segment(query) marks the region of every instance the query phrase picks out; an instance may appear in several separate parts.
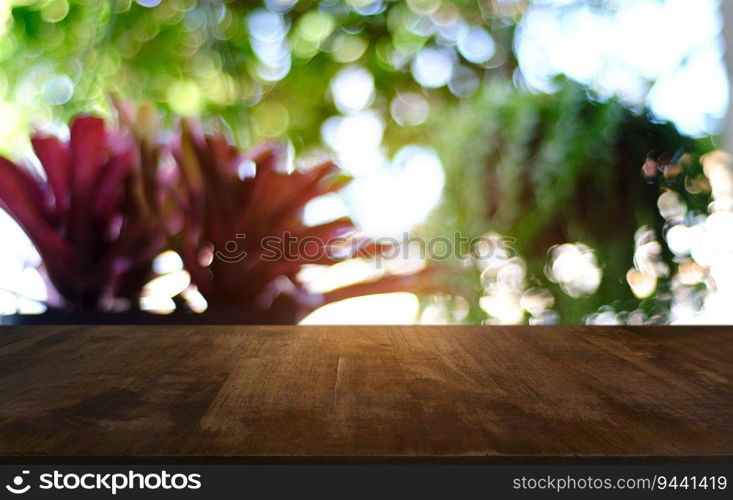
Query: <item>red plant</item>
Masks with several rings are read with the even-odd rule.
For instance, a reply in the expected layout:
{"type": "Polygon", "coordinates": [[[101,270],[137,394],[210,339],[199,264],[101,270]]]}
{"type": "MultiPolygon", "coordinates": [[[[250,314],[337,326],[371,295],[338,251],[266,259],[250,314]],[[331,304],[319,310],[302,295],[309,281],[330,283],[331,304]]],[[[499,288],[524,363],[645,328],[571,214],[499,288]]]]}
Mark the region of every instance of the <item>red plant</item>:
{"type": "Polygon", "coordinates": [[[236,321],[256,323],[292,323],[322,304],[359,295],[408,290],[418,293],[436,291],[432,268],[408,275],[392,275],[340,288],[321,295],[309,293],[299,277],[304,264],[330,265],[355,256],[374,256],[385,249],[377,245],[341,245],[338,256],[328,245],[338,237],[345,243],[355,232],[355,224],[347,217],[316,226],[305,225],[302,216],[305,205],[316,197],[341,190],[350,180],[330,161],[306,170],[283,170],[284,149],[270,144],[244,155],[220,134],[204,135],[184,120],[180,139],[170,146],[178,167],[165,168],[165,153],[156,141],[157,121],[154,109],[115,103],[122,126],[110,131],[101,119],[83,115],[72,122],[69,142],[37,133],[31,141],[44,173],[0,157],[0,208],[4,208],[23,228],[40,253],[44,273],[57,294],[51,304],[68,309],[111,309],[123,298],[135,309],[141,290],[151,276],[151,262],[160,251],[171,247],[179,252],[192,279],[208,301],[211,312],[226,311],[236,321]],[[310,242],[307,254],[282,255],[279,259],[266,258],[264,241],[276,238],[310,242]]]}
{"type": "MultiPolygon", "coordinates": [[[[407,290],[419,293],[433,290],[433,270],[428,270],[409,275],[395,275],[338,289],[323,295],[309,294],[297,276],[305,264],[334,264],[344,259],[323,248],[329,241],[355,233],[355,224],[347,217],[316,226],[305,225],[302,218],[305,204],[316,197],[341,190],[351,180],[332,163],[327,162],[306,170],[287,171],[283,168],[284,152],[282,147],[267,145],[246,154],[240,153],[222,134],[202,135],[191,122],[183,121],[180,141],[174,148],[174,154],[181,170],[184,188],[183,227],[177,247],[192,278],[212,307],[235,308],[249,312],[254,322],[293,322],[309,311],[325,303],[359,295],[407,290]],[[314,245],[308,252],[274,260],[265,258],[264,240],[288,237],[314,245]]],[[[359,247],[360,254],[374,254],[382,249],[373,247],[359,247]]]]}
{"type": "Polygon", "coordinates": [[[64,142],[55,137],[39,134],[32,137],[32,145],[45,175],[0,157],[0,204],[21,226],[36,247],[43,261],[42,267],[58,295],[56,306],[74,309],[103,309],[111,307],[113,299],[121,298],[129,300],[132,307],[136,306],[139,292],[149,276],[152,260],[162,248],[164,240],[154,221],[146,215],[145,205],[136,192],[144,158],[130,130],[109,130],[102,119],[84,115],[72,121],[69,142],[64,142]]]}

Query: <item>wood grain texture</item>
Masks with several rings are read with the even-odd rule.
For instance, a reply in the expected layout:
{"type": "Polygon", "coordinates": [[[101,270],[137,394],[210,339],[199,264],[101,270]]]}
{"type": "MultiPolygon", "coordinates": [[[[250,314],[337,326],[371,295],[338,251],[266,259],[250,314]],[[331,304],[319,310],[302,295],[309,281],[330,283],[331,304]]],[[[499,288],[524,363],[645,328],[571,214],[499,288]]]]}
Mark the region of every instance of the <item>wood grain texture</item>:
{"type": "Polygon", "coordinates": [[[116,326],[86,327],[0,327],[0,455],[229,456],[399,456],[733,455],[733,327],[641,327],[637,328],[575,327],[438,327],[116,326]]]}

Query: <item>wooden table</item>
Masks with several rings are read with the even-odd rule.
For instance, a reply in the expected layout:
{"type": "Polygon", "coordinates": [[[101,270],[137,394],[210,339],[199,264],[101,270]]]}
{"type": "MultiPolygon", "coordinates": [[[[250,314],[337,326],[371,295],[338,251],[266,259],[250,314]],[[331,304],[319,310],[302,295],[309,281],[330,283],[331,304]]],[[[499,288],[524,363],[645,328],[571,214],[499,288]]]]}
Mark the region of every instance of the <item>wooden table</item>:
{"type": "Polygon", "coordinates": [[[733,456],[733,327],[418,327],[86,326],[0,327],[0,457],[49,455],[137,457],[162,455],[178,457],[234,457],[239,460],[307,459],[346,456],[378,461],[422,456],[438,460],[494,460],[546,456],[733,456]]]}

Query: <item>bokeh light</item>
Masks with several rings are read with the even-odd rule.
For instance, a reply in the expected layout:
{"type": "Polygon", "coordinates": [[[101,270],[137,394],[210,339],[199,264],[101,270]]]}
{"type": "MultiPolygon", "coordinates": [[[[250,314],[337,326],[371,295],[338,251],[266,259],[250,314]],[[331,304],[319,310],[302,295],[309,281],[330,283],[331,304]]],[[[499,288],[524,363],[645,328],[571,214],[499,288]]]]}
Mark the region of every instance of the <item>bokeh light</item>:
{"type": "MultiPolygon", "coordinates": [[[[205,129],[221,128],[242,147],[269,140],[287,144],[291,158],[331,157],[354,179],[344,193],[319,197],[306,205],[303,219],[312,225],[348,215],[359,223],[365,235],[378,237],[436,231],[437,226],[498,238],[503,224],[526,201],[522,181],[556,194],[573,188],[571,182],[612,186],[603,172],[558,171],[552,144],[539,147],[547,167],[532,169],[527,142],[543,111],[519,105],[502,122],[476,112],[488,96],[545,93],[548,100],[559,99],[557,75],[563,74],[590,87],[583,97],[599,109],[616,98],[643,116],[656,125],[665,118],[700,142],[664,152],[673,158],[652,158],[638,188],[654,187],[628,202],[636,236],[617,244],[630,251],[619,272],[611,274],[600,241],[583,237],[583,230],[554,233],[538,251],[546,260],[538,270],[529,256],[498,252],[469,262],[478,299],[463,289],[420,298],[408,293],[332,304],[310,316],[308,322],[332,322],[354,314],[354,321],[382,321],[434,323],[469,322],[551,324],[562,320],[570,299],[593,305],[583,321],[590,323],[730,322],[729,302],[733,297],[733,178],[730,159],[722,152],[711,153],[697,166],[699,143],[711,150],[709,134],[720,133],[729,95],[718,0],[621,0],[612,2],[536,1],[364,0],[325,1],[201,2],[193,0],[94,2],[83,0],[9,0],[0,4],[0,153],[37,169],[28,137],[34,128],[67,137],[69,117],[88,111],[114,120],[110,95],[134,102],[150,101],[160,112],[169,130],[180,116],[201,118],[205,129]],[[495,148],[500,158],[497,179],[487,177],[488,167],[472,160],[472,153],[495,148]],[[448,216],[436,215],[447,191],[460,191],[461,203],[448,216]],[[404,314],[386,303],[389,299],[405,308],[404,314]],[[508,199],[499,199],[496,189],[511,193],[508,199]],[[452,143],[467,145],[463,151],[452,151],[452,143]],[[692,159],[677,162],[683,152],[692,159]],[[609,295],[610,282],[618,291],[609,295]]],[[[1,213],[0,234],[7,243],[2,255],[1,311],[42,312],[49,297],[36,254],[20,229],[1,213]]],[[[208,308],[203,294],[188,281],[179,256],[169,251],[154,260],[154,278],[145,289],[142,309],[170,313],[182,299],[194,311],[208,308]]],[[[337,264],[333,270],[311,270],[312,290],[328,290],[327,284],[380,274],[362,261],[352,269],[337,264]]],[[[596,136],[554,137],[557,142],[579,141],[577,150],[593,150],[607,138],[601,123],[596,136]]],[[[577,207],[554,207],[549,203],[535,210],[557,218],[576,217],[577,207]]],[[[510,229],[528,240],[525,230],[545,214],[533,214],[510,229]]],[[[404,260],[386,263],[393,274],[426,264],[404,260]]],[[[255,175],[246,161],[238,168],[241,179],[255,175]]],[[[551,110],[554,121],[563,122],[562,110],[551,110]]],[[[601,147],[597,155],[612,155],[601,147]]]]}

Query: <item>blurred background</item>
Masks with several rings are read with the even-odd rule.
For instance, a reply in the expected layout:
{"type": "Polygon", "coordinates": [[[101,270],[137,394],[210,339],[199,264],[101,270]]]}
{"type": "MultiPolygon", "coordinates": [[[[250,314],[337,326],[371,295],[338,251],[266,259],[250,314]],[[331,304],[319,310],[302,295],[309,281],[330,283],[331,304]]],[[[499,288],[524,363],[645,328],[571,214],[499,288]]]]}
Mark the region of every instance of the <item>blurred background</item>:
{"type": "MultiPolygon", "coordinates": [[[[110,94],[135,102],[152,101],[171,125],[177,116],[197,117],[208,127],[224,129],[234,143],[249,148],[269,139],[284,142],[291,157],[305,160],[329,155],[354,179],[344,190],[309,201],[302,216],[308,225],[351,215],[366,236],[402,238],[406,234],[429,238],[462,234],[469,238],[512,238],[511,251],[469,257],[455,256],[453,279],[444,293],[381,293],[346,299],[315,309],[301,323],[656,324],[733,323],[733,167],[722,150],[733,148],[733,127],[727,125],[732,58],[733,28],[723,22],[733,9],[727,0],[251,0],[0,0],[0,154],[15,161],[33,161],[29,134],[38,128],[66,138],[70,118],[84,111],[111,117],[110,94]]],[[[42,314],[49,295],[33,245],[8,214],[0,213],[0,313],[42,314]]],[[[413,256],[380,265],[359,258],[332,266],[306,265],[299,277],[313,294],[390,273],[398,275],[431,264],[413,256]]],[[[168,250],[153,262],[157,276],[146,287],[140,301],[143,310],[165,313],[177,307],[171,299],[191,284],[179,256],[168,250]]]]}

